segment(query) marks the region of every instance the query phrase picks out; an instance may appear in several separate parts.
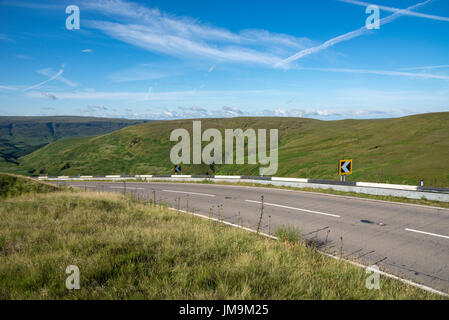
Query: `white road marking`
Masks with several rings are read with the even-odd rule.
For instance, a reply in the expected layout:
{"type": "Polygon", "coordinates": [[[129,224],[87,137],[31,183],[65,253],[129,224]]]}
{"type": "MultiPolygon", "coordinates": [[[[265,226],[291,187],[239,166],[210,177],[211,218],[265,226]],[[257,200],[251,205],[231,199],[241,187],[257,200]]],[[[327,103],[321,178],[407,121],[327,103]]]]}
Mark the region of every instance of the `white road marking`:
{"type": "MultiPolygon", "coordinates": [[[[126,189],[133,189],[144,190],[144,188],[130,187],[126,187],[126,189]]],[[[109,187],[112,189],[125,189],[125,187],[109,187]]]]}
{"type": "Polygon", "coordinates": [[[449,236],[446,236],[433,233],[421,231],[413,229],[405,228],[406,231],[408,231],[424,234],[433,236],[438,237],[449,239],[449,236]]]}
{"type": "MultiPolygon", "coordinates": [[[[335,217],[340,218],[340,216],[338,215],[327,213],[316,211],[305,209],[292,207],[276,204],[265,202],[264,201],[264,205],[273,206],[288,209],[294,210],[307,212],[310,213],[323,215],[335,217]]],[[[247,202],[262,204],[261,203],[260,201],[248,200],[244,200],[247,202]]]]}
{"type": "Polygon", "coordinates": [[[163,192],[180,193],[189,194],[205,196],[214,197],[217,195],[215,195],[202,193],[188,192],[173,190],[162,190],[163,192]]]}
{"type": "MultiPolygon", "coordinates": [[[[238,225],[200,214],[194,213],[190,213],[186,211],[170,207],[171,210],[185,213],[206,219],[211,220],[244,230],[254,233],[257,233],[263,236],[276,240],[278,239],[278,237],[255,230],[238,225]]],[[[449,297],[449,294],[432,288],[421,284],[416,283],[410,280],[405,279],[389,273],[379,270],[378,273],[384,276],[397,280],[401,282],[421,289],[426,291],[446,297],[449,297]]],[[[319,253],[334,259],[343,261],[364,269],[370,268],[368,266],[364,265],[351,260],[345,259],[322,251],[318,250],[319,253]]]]}

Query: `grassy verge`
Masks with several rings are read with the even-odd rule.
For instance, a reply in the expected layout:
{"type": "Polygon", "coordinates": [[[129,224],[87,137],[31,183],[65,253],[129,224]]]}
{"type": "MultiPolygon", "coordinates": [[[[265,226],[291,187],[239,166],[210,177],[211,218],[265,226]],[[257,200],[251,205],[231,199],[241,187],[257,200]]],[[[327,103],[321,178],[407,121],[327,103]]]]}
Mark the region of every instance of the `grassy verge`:
{"type": "Polygon", "coordinates": [[[0,198],[4,198],[11,197],[27,193],[43,193],[56,191],[61,189],[51,184],[47,183],[38,182],[30,178],[22,176],[12,174],[0,173],[0,198]]]}
{"type": "Polygon", "coordinates": [[[271,240],[255,234],[170,210],[165,207],[156,207],[139,203],[122,195],[91,192],[63,192],[27,195],[0,200],[0,299],[437,299],[442,298],[391,279],[381,277],[380,290],[369,290],[364,286],[367,276],[364,270],[317,253],[315,249],[300,242],[292,241],[290,236],[283,237],[284,241],[271,240]],[[80,270],[80,290],[67,290],[65,286],[66,277],[65,270],[68,265],[77,265],[80,270]]]}

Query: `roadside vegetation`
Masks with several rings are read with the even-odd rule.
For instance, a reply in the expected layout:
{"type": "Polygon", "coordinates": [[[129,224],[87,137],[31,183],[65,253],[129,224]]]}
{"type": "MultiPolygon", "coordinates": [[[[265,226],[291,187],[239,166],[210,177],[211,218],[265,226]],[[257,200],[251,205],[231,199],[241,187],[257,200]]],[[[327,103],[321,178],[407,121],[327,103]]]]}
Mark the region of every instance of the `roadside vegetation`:
{"type": "Polygon", "coordinates": [[[16,196],[23,194],[32,193],[34,194],[41,193],[53,192],[61,189],[49,183],[45,183],[39,182],[27,177],[11,174],[0,173],[0,198],[4,198],[16,196]]]}
{"type": "Polygon", "coordinates": [[[380,290],[368,290],[365,286],[367,275],[363,269],[319,254],[315,248],[298,240],[300,236],[299,230],[287,227],[278,229],[277,233],[281,240],[276,241],[259,235],[187,214],[170,210],[164,205],[155,205],[118,194],[79,191],[66,189],[58,192],[25,194],[0,200],[0,299],[362,299],[440,299],[440,297],[391,279],[381,276],[380,290]],[[67,275],[65,271],[68,265],[77,265],[80,271],[80,290],[68,290],[65,286],[67,275]]]}

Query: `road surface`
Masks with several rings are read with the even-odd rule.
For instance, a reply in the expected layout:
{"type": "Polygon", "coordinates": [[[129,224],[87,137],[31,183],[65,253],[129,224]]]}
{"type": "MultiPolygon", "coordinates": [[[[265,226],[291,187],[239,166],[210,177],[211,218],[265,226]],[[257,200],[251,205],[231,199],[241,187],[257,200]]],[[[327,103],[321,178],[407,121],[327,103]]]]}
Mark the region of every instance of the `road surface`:
{"type": "MultiPolygon", "coordinates": [[[[321,249],[339,256],[342,248],[342,257],[368,265],[377,265],[382,270],[444,292],[449,292],[449,209],[437,208],[407,204],[402,204],[356,198],[280,189],[210,184],[180,183],[134,183],[126,182],[126,192],[142,199],[152,199],[156,195],[156,200],[168,203],[170,207],[183,209],[208,216],[211,212],[217,219],[219,212],[218,206],[222,204],[224,220],[256,229],[261,211],[261,196],[264,196],[263,233],[274,232],[278,225],[290,225],[298,227],[305,240],[317,242],[321,249]]],[[[110,192],[124,192],[124,182],[58,182],[91,190],[110,192]]]]}

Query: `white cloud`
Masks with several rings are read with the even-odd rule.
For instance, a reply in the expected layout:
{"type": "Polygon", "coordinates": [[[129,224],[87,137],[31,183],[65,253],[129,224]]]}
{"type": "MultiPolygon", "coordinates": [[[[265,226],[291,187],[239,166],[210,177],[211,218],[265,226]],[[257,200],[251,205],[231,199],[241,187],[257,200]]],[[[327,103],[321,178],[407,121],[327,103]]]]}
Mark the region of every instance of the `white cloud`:
{"type": "Polygon", "coordinates": [[[141,5],[120,0],[102,0],[100,1],[86,1],[83,6],[84,8],[97,11],[103,14],[113,16],[121,22],[95,21],[86,21],[87,26],[100,30],[114,38],[151,51],[179,57],[197,57],[220,61],[255,63],[270,66],[280,61],[279,52],[289,52],[311,45],[311,41],[306,38],[300,38],[282,34],[273,33],[263,30],[244,30],[238,34],[225,29],[210,26],[196,21],[190,18],[178,17],[162,13],[155,9],[149,9],[141,5]]]}
{"type": "Polygon", "coordinates": [[[53,94],[45,92],[40,93],[42,94],[42,96],[49,98],[51,100],[55,100],[58,98],[53,94]]]}
{"type": "Polygon", "coordinates": [[[244,114],[241,110],[236,107],[231,107],[223,106],[221,109],[221,110],[224,115],[231,116],[240,116],[244,114]]]}
{"type": "Polygon", "coordinates": [[[87,53],[91,53],[92,51],[92,49],[84,49],[80,52],[87,53]]]}
{"type": "Polygon", "coordinates": [[[16,87],[10,86],[6,86],[0,85],[0,90],[2,90],[15,91],[19,89],[16,87]]]}
{"type": "MultiPolygon", "coordinates": [[[[327,119],[327,120],[336,119],[352,118],[381,117],[390,116],[396,113],[382,110],[370,109],[357,109],[353,110],[347,109],[337,109],[333,110],[329,109],[294,109],[286,110],[278,108],[274,112],[274,116],[285,117],[295,117],[306,118],[327,119]]],[[[268,110],[265,110],[266,115],[268,110]]]]}
{"type": "Polygon", "coordinates": [[[136,81],[152,80],[166,78],[178,75],[181,72],[172,70],[172,68],[163,68],[159,66],[155,65],[140,65],[135,67],[115,72],[109,75],[108,78],[111,82],[116,83],[136,81]]]}

